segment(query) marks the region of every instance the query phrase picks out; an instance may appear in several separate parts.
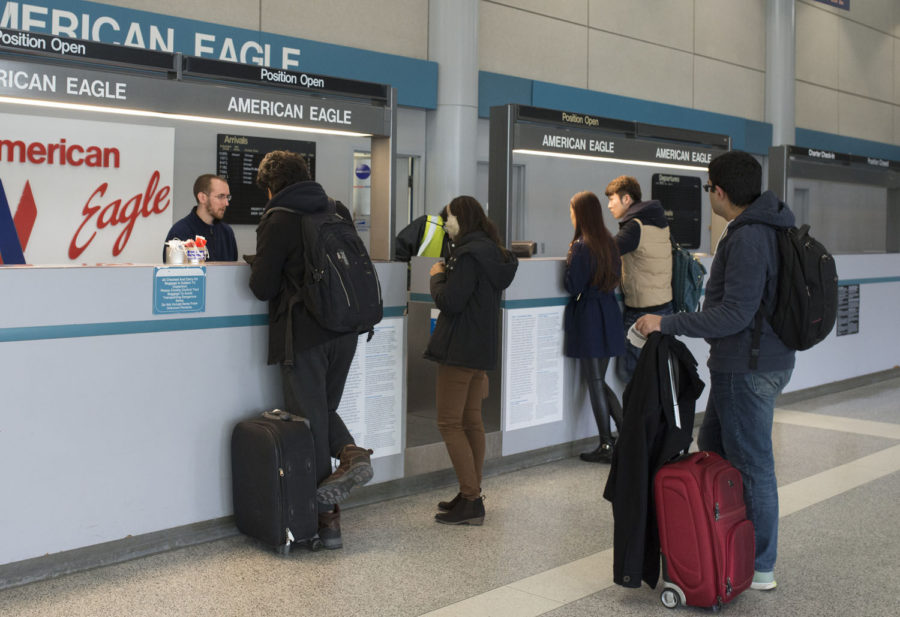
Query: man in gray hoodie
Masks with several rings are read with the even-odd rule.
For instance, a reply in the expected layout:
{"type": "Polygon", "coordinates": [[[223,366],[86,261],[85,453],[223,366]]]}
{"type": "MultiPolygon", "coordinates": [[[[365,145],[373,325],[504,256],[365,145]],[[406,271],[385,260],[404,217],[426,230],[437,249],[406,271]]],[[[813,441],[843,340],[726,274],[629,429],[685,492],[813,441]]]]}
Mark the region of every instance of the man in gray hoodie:
{"type": "Polygon", "coordinates": [[[761,166],[750,154],[733,150],[714,159],[708,167],[708,182],[703,188],[709,193],[712,210],[729,221],[715,252],[701,312],[661,316],[648,314],[637,320],[636,327],[644,335],[654,332],[705,338],[709,344],[710,393],[698,440],[700,449],[715,451],[731,462],[742,474],[748,515],[756,531],[755,570],[752,589],[771,589],[775,588],[774,567],[777,551],[778,497],[771,435],[775,401],[789,380],[795,363],[795,352],[784,345],[767,321],[763,321],[756,369],[749,367],[756,310],[774,303],[779,265],[775,226],[785,227],[794,225],[794,214],[771,191],[761,192],[761,166]]]}

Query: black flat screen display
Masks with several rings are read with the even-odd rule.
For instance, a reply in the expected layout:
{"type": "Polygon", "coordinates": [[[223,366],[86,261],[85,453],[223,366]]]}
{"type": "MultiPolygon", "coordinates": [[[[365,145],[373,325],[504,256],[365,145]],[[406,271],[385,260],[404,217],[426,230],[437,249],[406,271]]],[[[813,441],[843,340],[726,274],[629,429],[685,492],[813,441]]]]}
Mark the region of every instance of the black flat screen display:
{"type": "Polygon", "coordinates": [[[230,224],[257,224],[268,200],[266,193],[255,184],[258,166],[265,154],[274,150],[287,150],[299,154],[305,158],[312,178],[315,179],[315,164],[316,142],[291,140],[228,134],[217,134],[217,150],[216,173],[227,180],[233,198],[226,211],[224,221],[230,224]]]}
{"type": "Polygon", "coordinates": [[[667,216],[673,238],[685,249],[696,249],[700,247],[701,231],[701,179],[698,177],[656,173],[652,177],[652,199],[660,201],[667,216]]]}

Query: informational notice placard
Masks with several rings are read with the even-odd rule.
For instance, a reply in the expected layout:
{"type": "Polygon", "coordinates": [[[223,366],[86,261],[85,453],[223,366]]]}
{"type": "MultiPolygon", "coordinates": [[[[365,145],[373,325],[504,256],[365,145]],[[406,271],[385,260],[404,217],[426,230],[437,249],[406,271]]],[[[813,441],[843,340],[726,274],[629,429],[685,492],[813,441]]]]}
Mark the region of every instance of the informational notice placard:
{"type": "Polygon", "coordinates": [[[514,430],[563,420],[563,378],[564,366],[563,343],[564,306],[555,306],[507,310],[506,338],[504,344],[504,389],[505,431],[514,430]]]}
{"type": "Polygon", "coordinates": [[[359,337],[356,353],[348,375],[338,412],[358,444],[374,450],[373,458],[400,454],[402,450],[402,408],[403,374],[404,368],[402,351],[404,322],[402,318],[386,318],[376,325],[374,336],[367,343],[365,335],[359,337]]]}
{"type": "Polygon", "coordinates": [[[859,284],[838,285],[838,306],[836,336],[855,334],[859,333],[860,290],[859,284]]]}
{"type": "Polygon", "coordinates": [[[153,314],[159,314],[205,312],[206,266],[174,266],[172,267],[154,267],[153,302],[153,314]]]}

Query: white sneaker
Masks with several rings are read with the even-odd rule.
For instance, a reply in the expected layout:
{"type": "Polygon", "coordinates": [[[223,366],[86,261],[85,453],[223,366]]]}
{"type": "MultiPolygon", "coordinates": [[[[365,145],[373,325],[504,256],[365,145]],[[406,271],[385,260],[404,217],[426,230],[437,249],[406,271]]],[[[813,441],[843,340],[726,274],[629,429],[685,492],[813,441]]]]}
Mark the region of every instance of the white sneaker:
{"type": "Polygon", "coordinates": [[[755,571],[751,585],[751,589],[760,590],[771,590],[776,588],[777,584],[774,577],[774,572],[765,572],[755,571]]]}

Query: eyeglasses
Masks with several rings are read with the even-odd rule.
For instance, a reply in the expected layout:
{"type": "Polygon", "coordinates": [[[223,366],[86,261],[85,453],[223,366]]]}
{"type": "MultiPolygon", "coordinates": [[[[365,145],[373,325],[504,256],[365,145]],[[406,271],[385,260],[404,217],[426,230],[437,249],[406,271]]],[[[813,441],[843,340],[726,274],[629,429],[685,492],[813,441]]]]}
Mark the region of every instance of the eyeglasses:
{"type": "Polygon", "coordinates": [[[715,187],[716,186],[710,183],[707,183],[702,186],[703,190],[708,193],[714,189],[715,187]]]}
{"type": "Polygon", "coordinates": [[[229,202],[233,199],[231,194],[220,194],[212,195],[211,193],[207,192],[206,194],[211,197],[229,202]]]}

